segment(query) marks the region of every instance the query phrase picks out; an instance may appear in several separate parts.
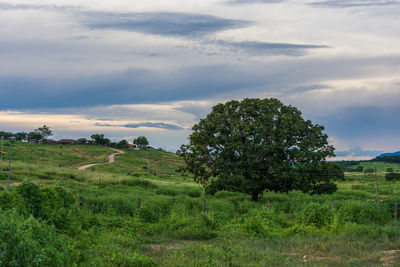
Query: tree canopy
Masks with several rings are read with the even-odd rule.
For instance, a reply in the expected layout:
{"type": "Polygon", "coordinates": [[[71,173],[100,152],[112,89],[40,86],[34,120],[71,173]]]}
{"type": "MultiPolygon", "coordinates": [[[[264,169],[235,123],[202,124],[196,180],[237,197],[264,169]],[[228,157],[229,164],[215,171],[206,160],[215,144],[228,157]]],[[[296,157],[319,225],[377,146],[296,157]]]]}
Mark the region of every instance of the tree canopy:
{"type": "Polygon", "coordinates": [[[95,144],[102,145],[109,145],[111,141],[107,138],[105,138],[104,134],[93,134],[92,133],[91,138],[95,144]]]}
{"type": "Polygon", "coordinates": [[[336,191],[337,187],[331,180],[343,178],[343,172],[336,166],[325,162],[326,158],[334,155],[334,147],[328,144],[328,136],[323,132],[324,127],[303,119],[301,112],[295,107],[284,105],[277,99],[248,99],[241,101],[234,100],[214,106],[211,113],[197,124],[193,126],[193,132],[190,136],[188,145],[182,145],[178,153],[183,157],[186,164],[183,170],[193,173],[195,181],[204,185],[209,193],[214,193],[219,190],[237,191],[252,194],[252,201],[257,201],[260,195],[266,190],[281,192],[288,192],[292,190],[298,190],[311,193],[328,193],[336,191]]]}
{"type": "Polygon", "coordinates": [[[137,145],[140,148],[146,148],[146,147],[149,143],[146,137],[144,136],[140,136],[135,139],[134,139],[133,143],[137,145]]]}
{"type": "Polygon", "coordinates": [[[39,127],[34,131],[35,133],[40,135],[42,139],[48,139],[46,138],[53,135],[53,134],[49,127],[45,125],[41,126],[43,127],[39,127]]]}

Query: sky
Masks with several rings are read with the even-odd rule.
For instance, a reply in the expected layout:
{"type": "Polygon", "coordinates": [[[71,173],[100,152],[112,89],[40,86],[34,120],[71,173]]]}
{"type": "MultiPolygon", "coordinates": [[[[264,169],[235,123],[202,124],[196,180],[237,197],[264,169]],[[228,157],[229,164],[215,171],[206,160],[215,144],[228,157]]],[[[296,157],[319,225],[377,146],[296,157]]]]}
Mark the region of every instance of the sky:
{"type": "Polygon", "coordinates": [[[365,159],[382,153],[400,151],[400,2],[387,0],[213,0],[192,1],[184,0],[112,0],[0,1],[0,131],[30,131],[45,124],[54,131],[53,139],[89,137],[94,133],[102,133],[112,140],[131,140],[141,135],[145,135],[153,146],[173,151],[188,141],[192,126],[209,113],[213,105],[234,99],[274,97],[301,110],[305,119],[323,125],[331,143],[336,149],[337,159],[365,159]]]}

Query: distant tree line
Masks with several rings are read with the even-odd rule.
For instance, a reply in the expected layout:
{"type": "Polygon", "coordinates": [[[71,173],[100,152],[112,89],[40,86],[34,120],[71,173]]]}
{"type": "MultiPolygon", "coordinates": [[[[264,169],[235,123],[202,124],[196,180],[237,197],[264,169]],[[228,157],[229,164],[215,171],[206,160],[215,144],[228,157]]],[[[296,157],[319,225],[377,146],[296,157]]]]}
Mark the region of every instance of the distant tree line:
{"type": "Polygon", "coordinates": [[[338,162],[335,162],[340,168],[343,172],[361,172],[363,171],[363,167],[364,166],[360,165],[360,161],[342,161],[338,162]]]}
{"type": "Polygon", "coordinates": [[[33,131],[28,133],[29,132],[23,132],[25,131],[14,133],[10,132],[0,131],[0,139],[12,139],[20,141],[30,139],[38,140],[43,139],[48,139],[46,138],[53,135],[53,134],[49,127],[45,125],[41,126],[43,127],[39,127],[33,131]]]}
{"type": "MultiPolygon", "coordinates": [[[[44,125],[41,127],[39,127],[33,131],[29,132],[21,132],[11,133],[13,132],[0,131],[0,139],[7,140],[11,139],[19,141],[23,141],[26,140],[36,142],[41,141],[49,143],[58,143],[65,144],[63,143],[76,144],[89,144],[107,146],[117,148],[129,148],[129,144],[127,140],[122,140],[118,142],[112,142],[110,139],[106,138],[104,134],[91,134],[91,140],[84,138],[80,138],[76,140],[68,139],[63,139],[57,142],[47,139],[48,137],[53,135],[53,133],[49,126],[44,125]]],[[[143,149],[149,147],[149,142],[145,136],[140,136],[133,140],[134,145],[138,148],[143,149]]]]}
{"type": "Polygon", "coordinates": [[[387,156],[375,158],[370,161],[378,162],[393,163],[400,163],[400,155],[395,155],[393,156],[387,156]]]}
{"type": "MultiPolygon", "coordinates": [[[[108,146],[118,148],[128,148],[129,146],[128,141],[124,140],[122,140],[118,142],[113,142],[109,139],[104,136],[104,134],[95,134],[91,135],[91,137],[92,140],[87,141],[86,143],[91,144],[106,146],[108,146]]],[[[83,139],[82,137],[81,139],[83,139]]]]}

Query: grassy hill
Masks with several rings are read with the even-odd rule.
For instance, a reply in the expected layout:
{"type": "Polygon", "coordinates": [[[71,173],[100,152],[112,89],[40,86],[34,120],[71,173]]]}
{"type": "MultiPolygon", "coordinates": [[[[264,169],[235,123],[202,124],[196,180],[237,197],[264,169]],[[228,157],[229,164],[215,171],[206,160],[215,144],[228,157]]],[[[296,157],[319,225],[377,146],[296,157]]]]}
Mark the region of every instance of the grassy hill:
{"type": "MultiPolygon", "coordinates": [[[[108,159],[108,155],[116,152],[109,147],[86,145],[58,145],[40,144],[16,142],[13,147],[12,156],[12,167],[13,171],[12,180],[17,181],[37,179],[46,180],[73,180],[83,182],[97,182],[99,178],[105,182],[114,182],[119,179],[142,176],[172,177],[176,176],[175,170],[182,162],[179,157],[172,153],[155,150],[125,150],[126,153],[117,156],[118,160],[113,164],[107,164],[108,159]],[[79,171],[77,167],[92,163],[99,163],[99,165],[90,168],[84,171],[79,171]]],[[[0,168],[3,172],[0,178],[4,180],[7,176],[4,172],[8,171],[8,154],[0,164],[0,168]]],[[[8,152],[8,148],[4,151],[8,152]]]]}
{"type": "MultiPolygon", "coordinates": [[[[266,192],[259,202],[252,202],[251,197],[245,194],[221,191],[214,196],[205,195],[204,190],[189,177],[181,177],[174,171],[183,162],[174,154],[156,150],[129,151],[116,157],[115,163],[106,164],[108,155],[115,152],[108,147],[80,145],[67,146],[20,143],[16,142],[13,153],[12,193],[0,192],[0,244],[6,244],[7,250],[0,246],[0,262],[17,265],[44,266],[158,266],[365,266],[394,265],[400,258],[400,225],[393,220],[395,201],[400,202],[400,183],[384,181],[384,174],[387,166],[378,161],[381,203],[377,208],[375,177],[361,173],[346,173],[346,180],[338,183],[339,190],[331,195],[306,195],[297,191],[286,194],[266,192]],[[105,163],[83,170],[77,170],[78,166],[91,163],[105,163]],[[206,212],[202,211],[206,198],[206,212]],[[335,209],[331,208],[335,200],[335,209]]],[[[1,162],[1,184],[5,188],[7,176],[8,160],[1,162]]],[[[371,163],[361,163],[367,167],[371,163]]],[[[399,165],[390,166],[398,169],[399,165]]]]}

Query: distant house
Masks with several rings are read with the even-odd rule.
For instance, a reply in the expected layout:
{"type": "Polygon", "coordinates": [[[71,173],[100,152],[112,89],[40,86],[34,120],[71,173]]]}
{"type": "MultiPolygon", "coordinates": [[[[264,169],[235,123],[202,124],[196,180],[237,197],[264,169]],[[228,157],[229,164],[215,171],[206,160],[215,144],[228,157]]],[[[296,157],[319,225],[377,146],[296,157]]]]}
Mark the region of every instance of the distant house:
{"type": "Polygon", "coordinates": [[[75,140],[71,139],[61,139],[60,141],[59,139],[57,143],[60,144],[75,144],[76,142],[75,140]]]}
{"type": "Polygon", "coordinates": [[[128,144],[128,149],[133,150],[138,150],[139,149],[137,145],[135,144],[128,144]]]}
{"type": "Polygon", "coordinates": [[[30,143],[39,143],[39,140],[37,139],[27,139],[27,142],[30,143]]]}

